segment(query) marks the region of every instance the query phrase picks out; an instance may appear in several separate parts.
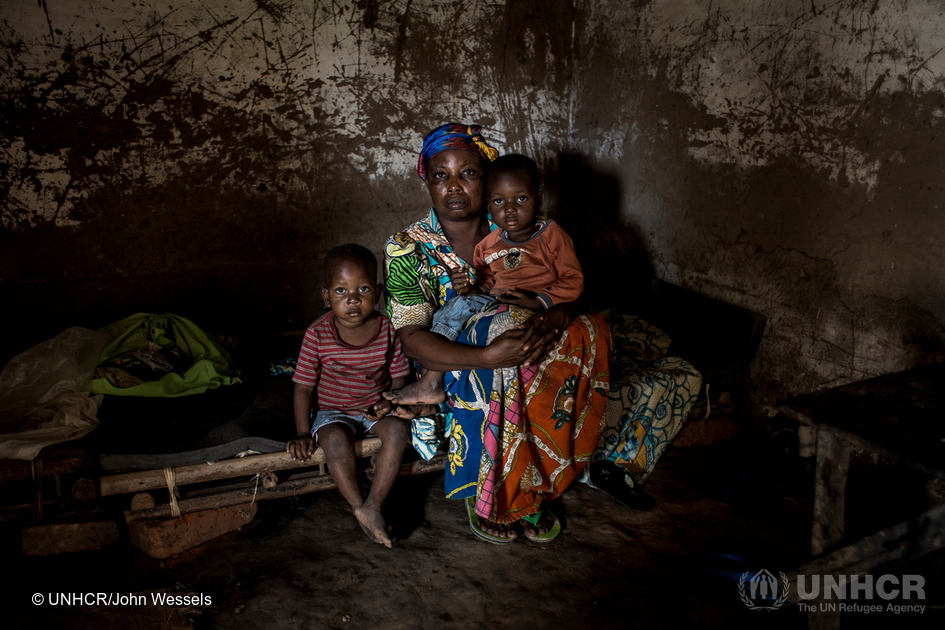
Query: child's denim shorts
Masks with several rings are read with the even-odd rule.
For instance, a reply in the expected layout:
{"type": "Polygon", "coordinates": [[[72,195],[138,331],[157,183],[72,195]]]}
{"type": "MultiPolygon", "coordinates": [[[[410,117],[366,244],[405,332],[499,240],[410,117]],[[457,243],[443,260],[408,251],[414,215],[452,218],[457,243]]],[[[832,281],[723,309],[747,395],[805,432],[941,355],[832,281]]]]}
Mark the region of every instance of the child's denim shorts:
{"type": "Polygon", "coordinates": [[[363,415],[350,412],[329,409],[327,410],[320,410],[315,414],[311,431],[312,436],[315,437],[316,431],[323,426],[334,423],[345,423],[353,432],[357,433],[360,427],[365,433],[370,431],[376,421],[367,419],[363,415]]]}
{"type": "Polygon", "coordinates": [[[470,318],[477,313],[485,306],[495,301],[496,297],[490,295],[474,294],[456,295],[434,314],[431,331],[452,341],[456,340],[470,318]]]}

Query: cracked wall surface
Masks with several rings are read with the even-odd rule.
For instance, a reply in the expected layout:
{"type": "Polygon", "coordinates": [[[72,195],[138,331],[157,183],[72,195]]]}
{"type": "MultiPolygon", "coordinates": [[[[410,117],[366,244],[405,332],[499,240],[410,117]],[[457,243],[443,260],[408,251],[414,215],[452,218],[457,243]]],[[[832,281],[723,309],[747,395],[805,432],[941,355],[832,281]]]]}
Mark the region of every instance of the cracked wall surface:
{"type": "Polygon", "coordinates": [[[357,240],[379,253],[385,236],[421,216],[428,202],[414,165],[423,133],[445,121],[481,123],[501,150],[531,154],[545,167],[548,205],[573,234],[582,254],[617,287],[647,273],[768,316],[768,327],[751,375],[760,406],[782,396],[945,358],[945,258],[942,215],[945,16],[939,2],[878,0],[751,2],[746,0],[513,2],[406,0],[350,2],[255,0],[155,2],[90,0],[60,4],[42,1],[0,6],[0,139],[0,287],[7,323],[34,342],[71,325],[99,326],[134,311],[169,311],[191,316],[208,326],[277,330],[303,327],[318,311],[319,260],[334,244],[357,240]]]}

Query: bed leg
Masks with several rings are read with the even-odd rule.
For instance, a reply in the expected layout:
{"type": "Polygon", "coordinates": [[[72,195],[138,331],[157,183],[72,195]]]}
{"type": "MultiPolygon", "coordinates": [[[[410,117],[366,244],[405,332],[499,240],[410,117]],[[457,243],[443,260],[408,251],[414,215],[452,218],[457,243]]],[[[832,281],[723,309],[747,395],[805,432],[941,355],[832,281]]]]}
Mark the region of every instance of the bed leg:
{"type": "Polygon", "coordinates": [[[43,520],[43,462],[41,457],[36,457],[32,462],[32,474],[34,482],[35,490],[34,519],[37,523],[43,520]]]}

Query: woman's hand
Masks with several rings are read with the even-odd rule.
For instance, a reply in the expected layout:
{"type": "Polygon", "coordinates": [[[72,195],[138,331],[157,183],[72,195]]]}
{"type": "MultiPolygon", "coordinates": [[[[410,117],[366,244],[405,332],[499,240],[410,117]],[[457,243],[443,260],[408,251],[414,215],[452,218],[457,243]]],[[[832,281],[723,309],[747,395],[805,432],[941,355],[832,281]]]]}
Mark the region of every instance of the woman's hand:
{"type": "Polygon", "coordinates": [[[522,366],[527,360],[529,355],[525,346],[526,331],[522,329],[513,329],[505,332],[493,339],[491,343],[484,347],[488,354],[489,367],[493,369],[522,366]]]}
{"type": "Polygon", "coordinates": [[[523,339],[525,357],[521,367],[526,368],[535,363],[548,354],[563,332],[573,319],[571,304],[556,305],[550,309],[535,314],[519,328],[523,333],[523,339]]]}
{"type": "Polygon", "coordinates": [[[551,350],[578,311],[577,303],[557,305],[534,315],[517,329],[507,331],[494,339],[485,349],[489,352],[490,364],[493,368],[520,366],[526,368],[541,361],[551,350]]]}

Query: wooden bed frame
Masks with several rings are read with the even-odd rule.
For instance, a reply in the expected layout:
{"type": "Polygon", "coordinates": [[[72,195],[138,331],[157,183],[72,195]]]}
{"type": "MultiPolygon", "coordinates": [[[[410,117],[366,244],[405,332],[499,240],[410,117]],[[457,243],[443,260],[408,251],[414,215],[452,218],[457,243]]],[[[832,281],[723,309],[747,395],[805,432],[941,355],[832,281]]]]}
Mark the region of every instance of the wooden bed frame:
{"type": "MultiPolygon", "coordinates": [[[[324,451],[318,447],[308,461],[296,461],[286,452],[248,455],[205,464],[104,475],[99,480],[102,497],[133,494],[129,507],[124,511],[126,522],[130,523],[144,520],[166,518],[199,511],[297,495],[336,487],[326,468],[324,451]],[[230,479],[237,481],[231,484],[210,484],[230,479]],[[158,504],[156,498],[163,494],[167,499],[158,504]],[[153,492],[166,489],[166,493],[153,492]]],[[[373,479],[373,460],[381,445],[381,439],[373,437],[355,441],[355,457],[368,464],[361,472],[373,479]]],[[[411,475],[438,471],[445,469],[446,455],[438,455],[428,461],[418,460],[403,464],[399,475],[411,475]]]]}

